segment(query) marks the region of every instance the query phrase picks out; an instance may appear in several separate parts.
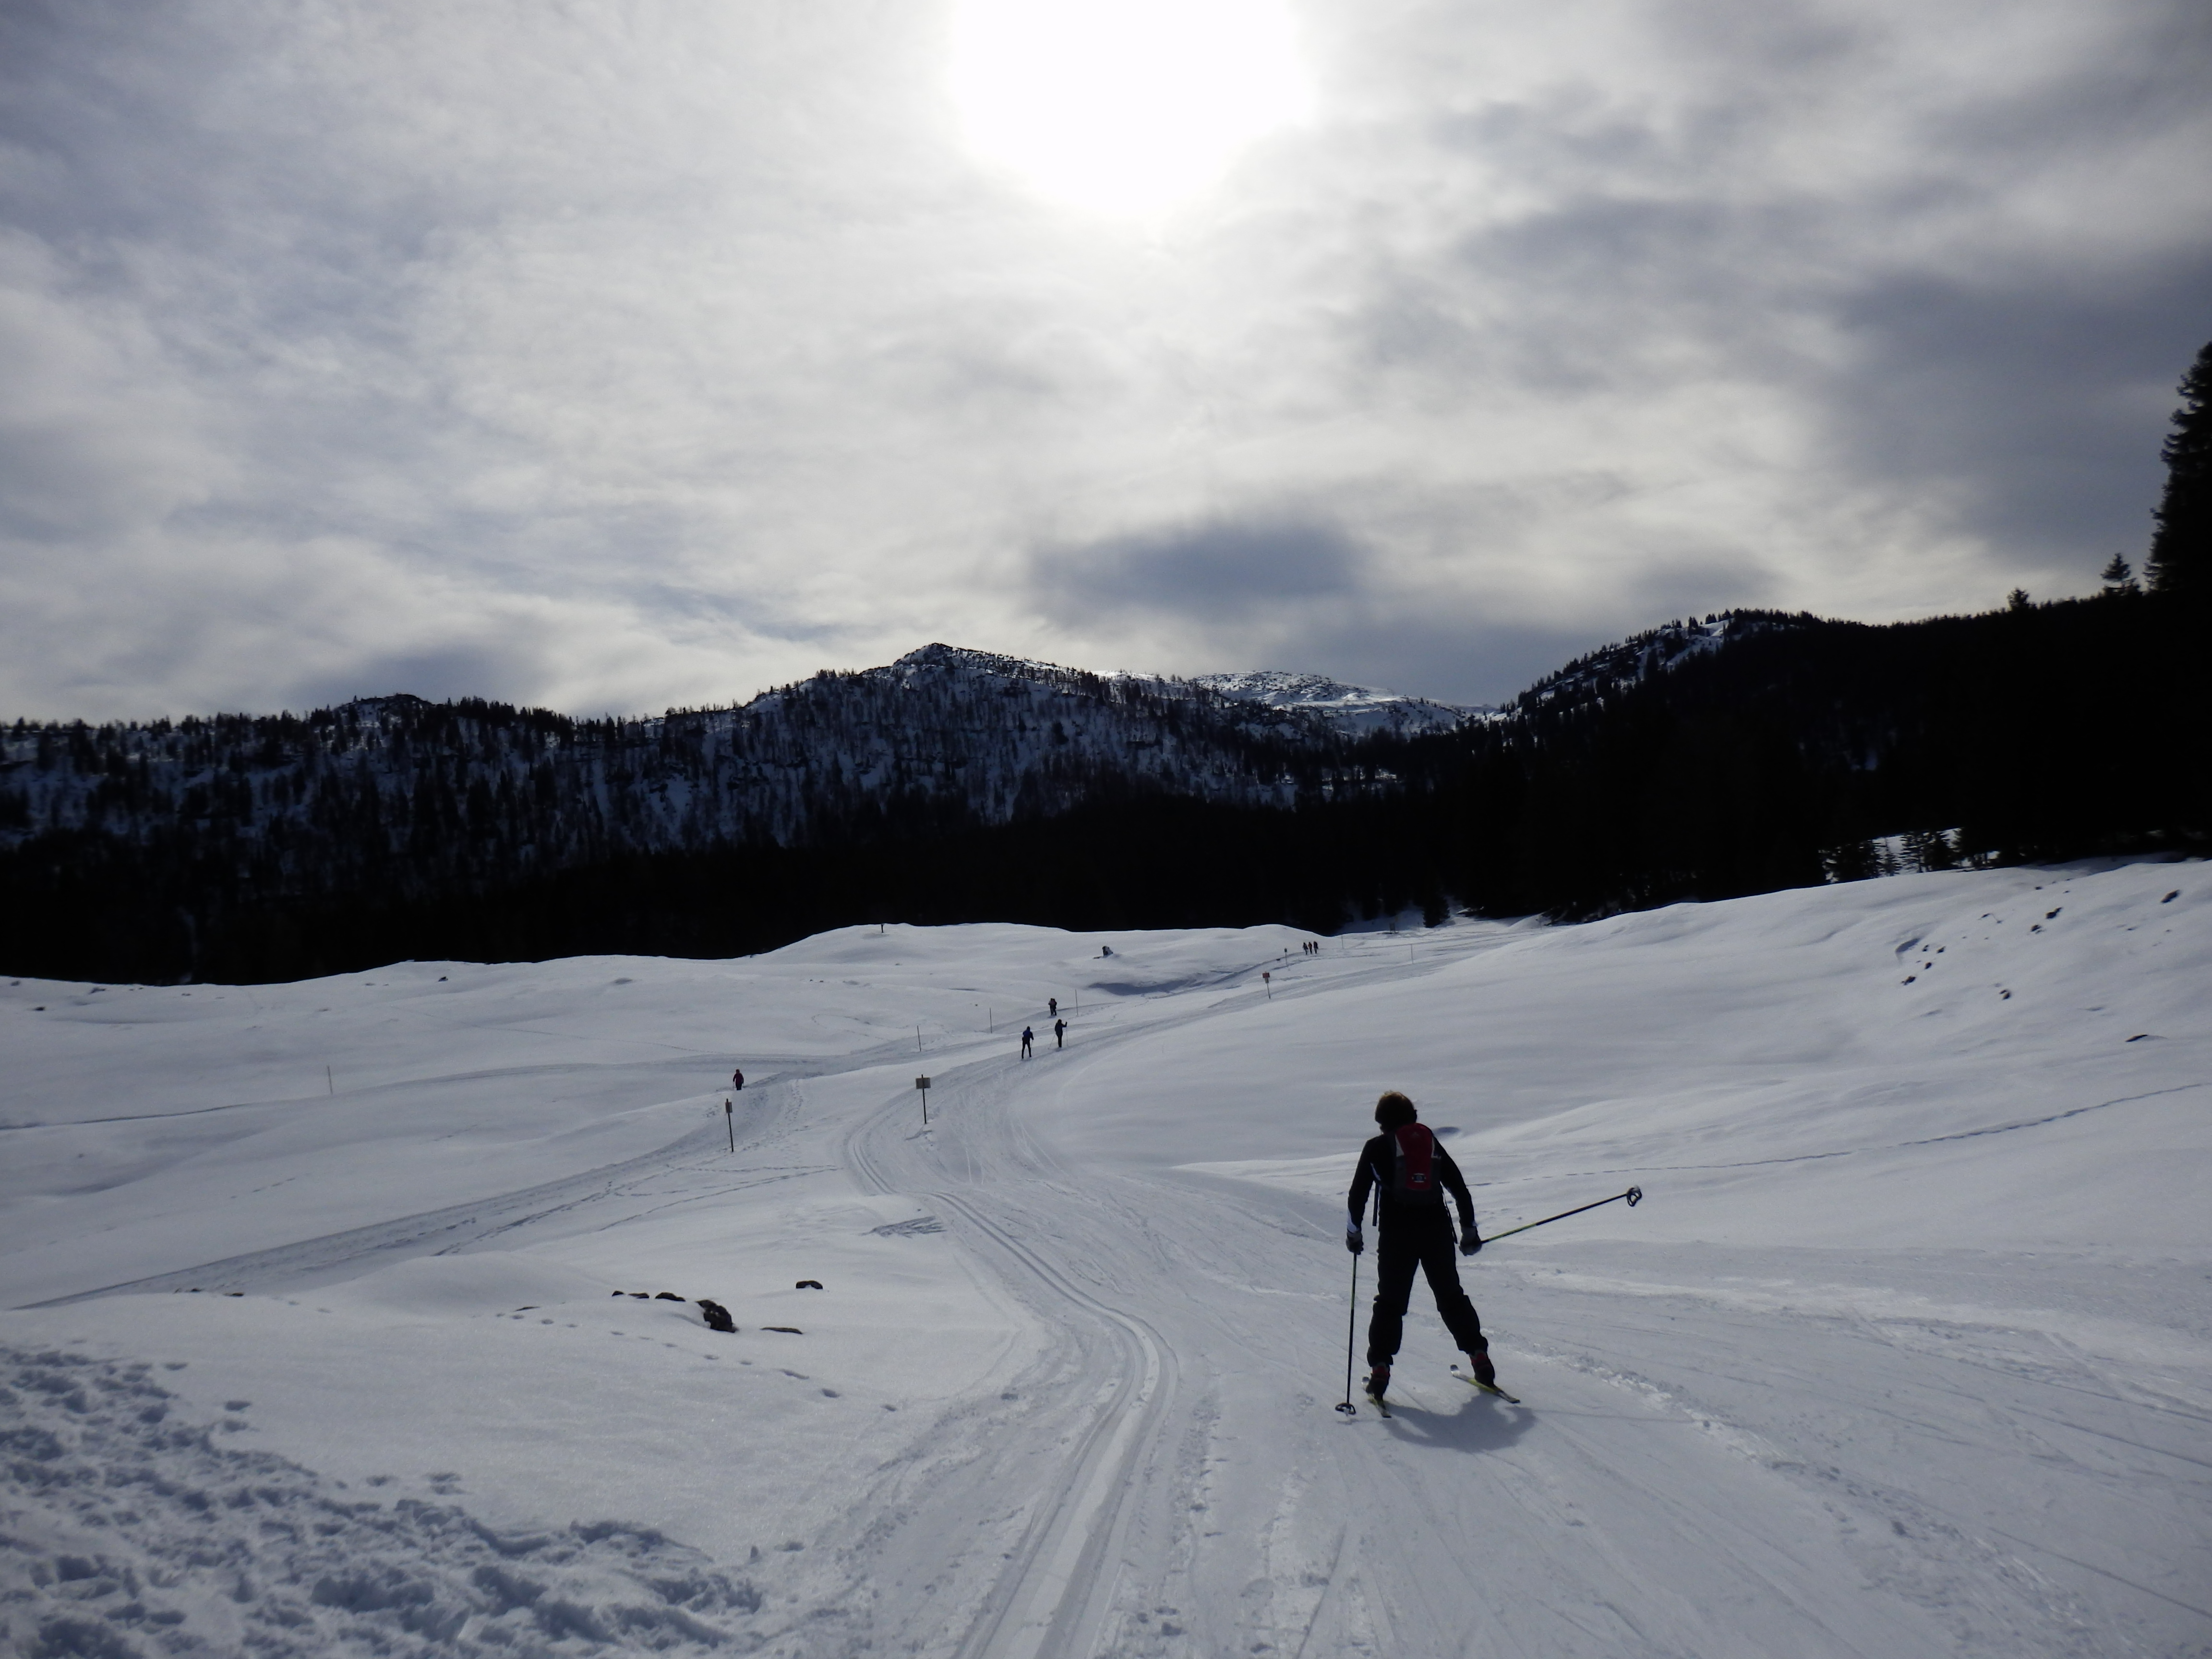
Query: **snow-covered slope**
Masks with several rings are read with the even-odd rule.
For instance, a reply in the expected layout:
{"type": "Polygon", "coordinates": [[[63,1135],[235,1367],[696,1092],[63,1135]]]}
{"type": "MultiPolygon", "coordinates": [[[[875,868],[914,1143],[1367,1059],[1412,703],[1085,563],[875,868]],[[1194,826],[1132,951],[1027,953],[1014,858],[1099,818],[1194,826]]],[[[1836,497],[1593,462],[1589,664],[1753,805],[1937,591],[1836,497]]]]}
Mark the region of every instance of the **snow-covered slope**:
{"type": "Polygon", "coordinates": [[[1732,611],[1674,621],[1646,630],[1577,659],[1538,682],[1515,699],[1513,712],[1527,714],[1553,707],[1566,707],[1601,700],[1686,661],[1757,635],[1825,625],[1810,615],[1752,611],[1732,611]]]}
{"type": "Polygon", "coordinates": [[[1382,731],[1405,734],[1452,728],[1470,716],[1486,717],[1498,712],[1491,708],[1462,708],[1378,689],[1350,685],[1318,675],[1264,671],[1197,675],[1193,683],[1230,697],[1318,717],[1336,728],[1358,733],[1382,731]]]}
{"type": "Polygon", "coordinates": [[[0,1645],[27,1652],[695,1651],[848,1654],[2191,1655],[2212,1643],[2202,1438],[2212,1407],[2212,1226],[2198,1198],[2212,1165],[2212,884],[2202,863],[1921,874],[1556,927],[1482,924],[1327,940],[1314,956],[1283,930],[1085,936],[1009,927],[845,931],[730,963],[592,958],[529,968],[418,963],[288,988],[5,986],[0,1090],[0,1645]],[[1376,1091],[1407,1089],[1466,1168],[1489,1232],[1639,1184],[1646,1197],[1494,1243],[1463,1267],[1518,1410],[1464,1389],[1425,1293],[1417,1291],[1389,1419],[1341,1417],[1348,1282],[1340,1195],[1376,1091]],[[660,1292],[726,1304],[738,1331],[711,1333],[695,1303],[660,1292]]]}

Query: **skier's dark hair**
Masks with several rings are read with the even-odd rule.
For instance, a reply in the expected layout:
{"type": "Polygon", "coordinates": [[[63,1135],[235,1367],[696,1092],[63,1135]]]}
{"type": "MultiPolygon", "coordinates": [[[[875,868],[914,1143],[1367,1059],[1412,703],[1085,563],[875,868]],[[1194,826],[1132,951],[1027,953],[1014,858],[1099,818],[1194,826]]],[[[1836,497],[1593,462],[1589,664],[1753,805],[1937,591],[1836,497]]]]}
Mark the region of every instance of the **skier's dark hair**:
{"type": "Polygon", "coordinates": [[[1417,1121],[1418,1113],[1412,1101],[1400,1091],[1387,1091],[1379,1097],[1375,1110],[1375,1120],[1384,1130],[1393,1130],[1417,1121]]]}

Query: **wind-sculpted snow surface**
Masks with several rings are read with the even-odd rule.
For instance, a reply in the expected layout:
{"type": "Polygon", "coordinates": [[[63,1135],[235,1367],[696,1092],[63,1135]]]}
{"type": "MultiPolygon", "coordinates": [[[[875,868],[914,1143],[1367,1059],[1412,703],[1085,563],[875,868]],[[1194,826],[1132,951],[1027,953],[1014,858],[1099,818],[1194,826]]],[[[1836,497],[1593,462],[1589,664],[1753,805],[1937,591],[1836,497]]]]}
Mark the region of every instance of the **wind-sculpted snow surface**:
{"type": "Polygon", "coordinates": [[[2212,880],[2193,862],[1911,874],[1560,927],[1481,923],[1307,941],[1286,928],[1079,935],[1018,927],[848,928],[733,963],[588,958],[533,967],[422,963],[283,988],[0,985],[0,1341],[10,1347],[6,1638],[32,1654],[289,1651],[647,1651],[707,1643],[790,1659],[1218,1659],[1218,1655],[1747,1659],[2199,1659],[2212,1648],[2212,1504],[2203,1445],[2211,1419],[2212,880]],[[1516,1407],[1468,1389],[1425,1295],[1417,1292],[1385,1419],[1335,1412],[1372,1274],[1341,1248],[1348,1163],[1382,1087],[1405,1088],[1455,1153],[1491,1233],[1638,1185],[1645,1197],[1495,1242],[1461,1265],[1516,1407]]]}
{"type": "Polygon", "coordinates": [[[763,1604],[761,1592],[649,1528],[605,1521],[533,1533],[499,1533],[453,1504],[351,1492],[276,1455],[239,1449],[252,1402],[240,1400],[213,1426],[182,1419],[150,1364],[94,1361],[67,1352],[0,1353],[0,1650],[33,1659],[239,1653],[318,1659],[329,1656],[703,1653],[726,1646],[763,1604]]]}

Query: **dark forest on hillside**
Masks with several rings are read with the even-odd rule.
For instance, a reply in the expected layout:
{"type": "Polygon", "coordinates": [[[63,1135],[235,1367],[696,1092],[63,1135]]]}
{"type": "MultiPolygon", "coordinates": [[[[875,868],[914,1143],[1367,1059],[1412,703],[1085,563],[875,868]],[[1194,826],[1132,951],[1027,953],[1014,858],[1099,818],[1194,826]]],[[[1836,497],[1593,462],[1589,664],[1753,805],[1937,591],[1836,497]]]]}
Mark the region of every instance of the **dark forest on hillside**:
{"type": "Polygon", "coordinates": [[[1101,929],[1285,921],[1313,932],[1415,905],[1437,920],[1452,901],[1484,914],[1583,917],[1686,899],[1716,899],[1820,881],[1869,837],[1956,828],[1960,848],[2008,861],[2136,850],[2212,851],[2212,703],[2203,672],[2204,611],[2190,597],[2124,593],[1885,627],[1796,619],[1633,682],[1526,706],[1510,720],[1424,738],[1368,739],[1358,759],[1397,778],[1391,791],[1282,809],[1203,801],[1133,783],[1058,812],[980,829],[894,811],[807,846],[744,845],[610,858],[548,875],[397,899],[367,890],[275,902],[231,896],[189,856],[88,834],[41,836],[0,859],[0,964],[12,973],[93,979],[283,980],[410,958],[528,959],[605,951],[718,957],[757,951],[841,924],[993,920],[1101,929]]]}

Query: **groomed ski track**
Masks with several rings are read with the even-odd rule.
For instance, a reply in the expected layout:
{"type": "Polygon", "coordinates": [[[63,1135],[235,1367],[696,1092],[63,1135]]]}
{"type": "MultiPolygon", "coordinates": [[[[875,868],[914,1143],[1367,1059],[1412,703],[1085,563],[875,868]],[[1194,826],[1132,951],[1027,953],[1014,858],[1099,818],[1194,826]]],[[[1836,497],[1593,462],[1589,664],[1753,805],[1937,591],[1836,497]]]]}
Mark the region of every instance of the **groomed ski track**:
{"type": "MultiPolygon", "coordinates": [[[[1048,1329],[1048,1355],[987,1407],[954,1414],[913,1466],[888,1472],[847,1550],[854,1605],[871,1605],[867,1640],[881,1650],[962,1659],[1173,1654],[1886,1655],[1942,1652],[1952,1644],[1929,1610],[1895,1597],[1870,1610],[1841,1527],[1811,1498],[1642,1388],[1553,1364],[1534,1376],[1505,1319],[1490,1316],[1501,1355],[1540,1401],[1516,1408],[1455,1386],[1442,1334],[1422,1331],[1419,1287],[1390,1419],[1339,1415],[1348,1266],[1332,1218],[1297,1200],[1237,1184],[1071,1165],[1024,1127],[1023,1105],[1116,1042],[1142,1041],[1158,1027],[1139,1027],[1066,1054],[982,1060],[939,1079],[941,1107],[923,1132],[910,1097],[895,1097],[846,1140],[848,1167],[870,1189],[914,1195],[942,1218],[1048,1329]]],[[[1508,1306],[1513,1297],[1468,1264],[1477,1297],[1508,1306]]],[[[1234,1004],[1188,1018],[1233,1018],[1234,1004]]]]}

